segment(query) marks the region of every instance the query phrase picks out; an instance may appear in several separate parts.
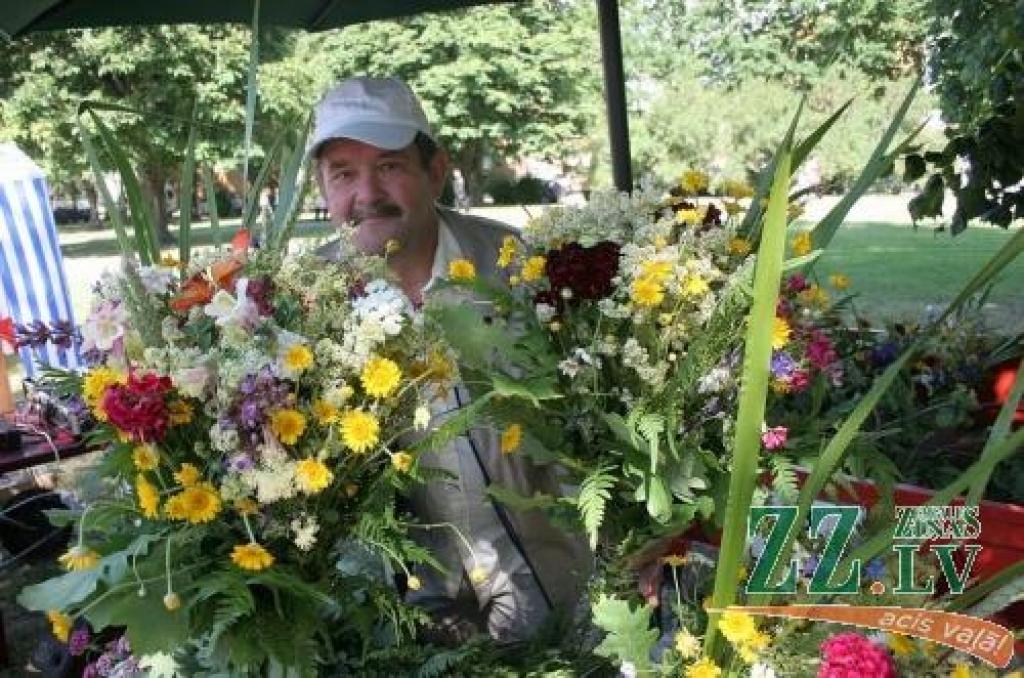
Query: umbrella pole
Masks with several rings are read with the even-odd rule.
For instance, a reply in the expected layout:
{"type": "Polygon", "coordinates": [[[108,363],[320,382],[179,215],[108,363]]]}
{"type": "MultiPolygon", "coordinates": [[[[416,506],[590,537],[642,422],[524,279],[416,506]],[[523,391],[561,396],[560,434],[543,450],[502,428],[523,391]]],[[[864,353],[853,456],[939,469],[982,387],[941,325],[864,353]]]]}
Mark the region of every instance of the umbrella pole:
{"type": "Polygon", "coordinates": [[[632,183],[631,158],[627,114],[620,26],[617,0],[597,0],[605,90],[614,182],[618,191],[631,192],[632,183]]]}
{"type": "Polygon", "coordinates": [[[8,373],[8,369],[4,352],[0,348],[0,415],[6,414],[14,410],[14,405],[8,373]]]}

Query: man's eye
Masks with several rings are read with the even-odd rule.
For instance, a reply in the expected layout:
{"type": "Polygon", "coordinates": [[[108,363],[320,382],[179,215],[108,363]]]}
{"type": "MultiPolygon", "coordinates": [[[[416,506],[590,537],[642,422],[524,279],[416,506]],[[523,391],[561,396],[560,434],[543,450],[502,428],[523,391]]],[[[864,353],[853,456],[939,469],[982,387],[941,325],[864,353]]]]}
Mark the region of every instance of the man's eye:
{"type": "Polygon", "coordinates": [[[394,171],[399,167],[398,163],[394,162],[383,162],[378,165],[378,170],[382,173],[388,173],[394,171]]]}
{"type": "Polygon", "coordinates": [[[354,173],[350,170],[344,169],[336,169],[332,174],[332,180],[337,181],[347,181],[351,179],[354,173]]]}

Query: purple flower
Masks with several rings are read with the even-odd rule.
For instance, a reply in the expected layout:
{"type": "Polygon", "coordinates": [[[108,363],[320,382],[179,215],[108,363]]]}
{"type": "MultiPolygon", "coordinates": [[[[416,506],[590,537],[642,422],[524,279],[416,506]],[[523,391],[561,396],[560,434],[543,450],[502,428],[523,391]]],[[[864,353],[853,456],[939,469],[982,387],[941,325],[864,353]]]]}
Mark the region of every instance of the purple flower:
{"type": "Polygon", "coordinates": [[[238,453],[229,458],[228,463],[229,470],[236,472],[241,472],[252,469],[254,465],[252,457],[245,453],[238,453]]]}
{"type": "Polygon", "coordinates": [[[68,643],[68,647],[69,653],[73,656],[80,656],[88,647],[91,637],[88,627],[84,625],[75,628],[70,637],[68,643]]]}
{"type": "Polygon", "coordinates": [[[809,578],[813,576],[820,562],[820,558],[816,554],[811,554],[804,559],[801,569],[801,574],[805,577],[809,578]]]}
{"type": "Polygon", "coordinates": [[[886,569],[884,561],[880,558],[872,558],[867,564],[864,569],[865,574],[872,580],[879,580],[885,575],[886,569]]]}
{"type": "Polygon", "coordinates": [[[773,378],[788,381],[793,373],[797,369],[797,365],[793,358],[786,351],[774,351],[771,362],[771,371],[773,378]]]}
{"type": "Polygon", "coordinates": [[[104,653],[99,657],[95,663],[96,672],[100,676],[108,676],[113,668],[116,660],[112,654],[104,653]]]}
{"type": "Polygon", "coordinates": [[[826,370],[826,368],[837,360],[837,354],[831,341],[828,337],[823,334],[816,332],[813,339],[807,346],[807,359],[814,367],[820,371],[826,370]]]}
{"type": "Polygon", "coordinates": [[[761,441],[765,448],[769,450],[774,450],[784,446],[788,438],[788,428],[784,426],[767,428],[762,434],[761,441]]]}

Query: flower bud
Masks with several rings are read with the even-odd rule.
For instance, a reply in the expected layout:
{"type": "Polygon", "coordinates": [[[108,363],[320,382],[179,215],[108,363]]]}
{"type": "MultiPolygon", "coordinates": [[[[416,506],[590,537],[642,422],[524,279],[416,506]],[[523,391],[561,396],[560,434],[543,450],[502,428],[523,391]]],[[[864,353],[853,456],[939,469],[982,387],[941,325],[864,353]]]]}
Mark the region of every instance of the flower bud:
{"type": "Polygon", "coordinates": [[[414,591],[418,591],[422,587],[422,583],[420,579],[414,575],[408,576],[407,583],[408,589],[414,591]]]}
{"type": "Polygon", "coordinates": [[[174,611],[180,608],[181,604],[180,596],[174,592],[168,592],[163,598],[164,607],[169,611],[174,611]]]}

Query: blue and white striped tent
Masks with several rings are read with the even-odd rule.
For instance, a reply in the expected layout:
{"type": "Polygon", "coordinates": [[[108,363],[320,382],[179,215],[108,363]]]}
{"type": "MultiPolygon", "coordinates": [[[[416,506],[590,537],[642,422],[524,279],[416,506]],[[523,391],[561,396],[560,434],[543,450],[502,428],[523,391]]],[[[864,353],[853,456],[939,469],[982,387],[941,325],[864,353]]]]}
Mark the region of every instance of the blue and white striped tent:
{"type": "MultiPolygon", "coordinates": [[[[58,321],[74,321],[61,250],[59,246],[45,176],[41,169],[13,143],[2,143],[0,147],[0,313],[10,315],[16,323],[27,324],[37,320],[48,324],[58,321]]],[[[39,349],[22,348],[20,355],[29,377],[35,376],[39,364],[75,368],[82,364],[76,349],[65,350],[48,343],[39,349]]]]}

